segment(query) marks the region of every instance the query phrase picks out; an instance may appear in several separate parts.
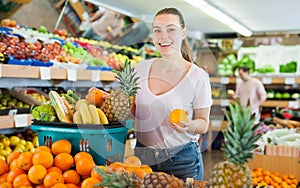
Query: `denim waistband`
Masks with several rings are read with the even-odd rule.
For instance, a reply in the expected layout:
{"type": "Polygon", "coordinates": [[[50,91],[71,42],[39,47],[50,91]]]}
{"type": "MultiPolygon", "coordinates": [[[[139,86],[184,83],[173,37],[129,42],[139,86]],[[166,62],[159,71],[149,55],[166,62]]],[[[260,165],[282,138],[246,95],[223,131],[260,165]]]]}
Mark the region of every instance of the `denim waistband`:
{"type": "Polygon", "coordinates": [[[186,144],[181,145],[173,147],[161,149],[155,149],[147,147],[138,142],[137,141],[136,149],[141,150],[143,150],[143,153],[148,156],[158,156],[164,158],[166,157],[167,158],[171,157],[175,155],[179,152],[182,152],[186,150],[196,149],[198,147],[198,143],[196,142],[189,142],[186,144]]]}

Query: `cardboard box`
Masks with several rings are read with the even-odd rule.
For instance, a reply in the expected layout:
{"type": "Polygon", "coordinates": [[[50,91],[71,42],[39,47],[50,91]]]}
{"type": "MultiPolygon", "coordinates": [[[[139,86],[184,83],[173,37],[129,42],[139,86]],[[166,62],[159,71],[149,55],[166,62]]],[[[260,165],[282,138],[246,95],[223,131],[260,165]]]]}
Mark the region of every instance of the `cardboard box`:
{"type": "Polygon", "coordinates": [[[11,128],[15,127],[14,126],[14,116],[10,115],[6,115],[4,116],[0,116],[0,129],[11,128]]]}
{"type": "Polygon", "coordinates": [[[265,170],[269,170],[269,171],[273,172],[275,171],[280,173],[281,174],[293,174],[299,181],[300,179],[300,158],[298,157],[275,156],[264,155],[258,154],[254,154],[254,156],[252,160],[247,163],[251,170],[257,167],[260,167],[265,170]]]}

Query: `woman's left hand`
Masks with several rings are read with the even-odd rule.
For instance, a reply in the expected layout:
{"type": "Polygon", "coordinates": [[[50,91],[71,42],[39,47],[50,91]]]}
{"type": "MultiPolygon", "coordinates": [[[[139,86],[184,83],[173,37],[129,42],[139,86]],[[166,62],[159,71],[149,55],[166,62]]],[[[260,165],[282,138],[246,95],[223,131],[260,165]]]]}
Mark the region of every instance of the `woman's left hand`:
{"type": "Polygon", "coordinates": [[[187,132],[188,128],[186,125],[188,124],[185,122],[180,122],[180,125],[175,123],[172,123],[170,124],[173,129],[179,133],[183,133],[187,132]],[[186,124],[183,124],[184,123],[186,124]]]}

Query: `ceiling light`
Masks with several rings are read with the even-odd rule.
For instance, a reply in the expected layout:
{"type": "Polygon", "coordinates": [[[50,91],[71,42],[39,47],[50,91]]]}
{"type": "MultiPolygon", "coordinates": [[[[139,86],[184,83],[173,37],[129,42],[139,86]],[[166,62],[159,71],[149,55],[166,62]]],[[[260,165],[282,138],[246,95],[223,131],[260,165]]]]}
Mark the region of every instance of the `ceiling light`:
{"type": "Polygon", "coordinates": [[[247,28],[239,23],[229,16],[215,7],[211,5],[207,2],[203,0],[183,0],[190,4],[197,8],[198,8],[205,13],[210,16],[217,20],[226,25],[235,31],[239,33],[244,36],[248,37],[252,35],[252,31],[247,28]]]}

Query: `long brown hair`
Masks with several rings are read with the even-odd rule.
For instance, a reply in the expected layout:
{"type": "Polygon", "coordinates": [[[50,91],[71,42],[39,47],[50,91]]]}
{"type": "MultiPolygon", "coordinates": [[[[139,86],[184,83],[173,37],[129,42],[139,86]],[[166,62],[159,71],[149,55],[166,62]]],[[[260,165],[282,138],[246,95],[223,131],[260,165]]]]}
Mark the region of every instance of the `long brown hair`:
{"type": "MultiPolygon", "coordinates": [[[[159,15],[166,14],[170,14],[177,15],[179,18],[180,24],[182,28],[185,28],[185,22],[183,16],[179,10],[175,8],[171,7],[172,8],[165,8],[160,10],[156,13],[155,17],[159,15]]],[[[182,55],[184,59],[190,62],[193,62],[193,57],[192,50],[186,37],[185,37],[182,42],[181,51],[182,55]]]]}

